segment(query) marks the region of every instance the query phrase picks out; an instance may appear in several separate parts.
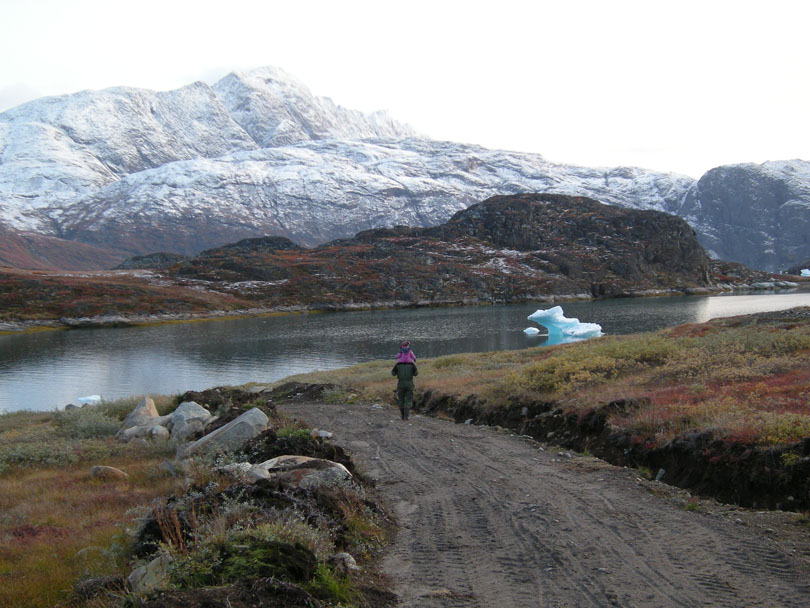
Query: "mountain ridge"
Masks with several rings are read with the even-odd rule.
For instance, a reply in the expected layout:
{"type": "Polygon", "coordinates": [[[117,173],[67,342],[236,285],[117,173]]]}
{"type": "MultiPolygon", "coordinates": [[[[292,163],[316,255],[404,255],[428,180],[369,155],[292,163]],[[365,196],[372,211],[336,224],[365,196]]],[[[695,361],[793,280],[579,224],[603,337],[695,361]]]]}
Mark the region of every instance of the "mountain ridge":
{"type": "Polygon", "coordinates": [[[546,192],[589,197],[617,206],[660,210],[687,218],[701,240],[714,255],[772,270],[792,265],[810,256],[802,228],[810,222],[810,164],[802,161],[742,166],[743,179],[734,170],[709,172],[698,181],[686,176],[625,167],[592,168],[552,163],[539,154],[519,153],[428,139],[383,113],[366,114],[341,107],[325,97],[315,97],[300,81],[275,67],[230,74],[211,86],[198,82],[166,93],[122,87],[33,100],[0,114],[0,223],[10,230],[76,241],[112,252],[108,268],[129,256],[161,251],[188,255],[242,238],[279,234],[309,247],[352,235],[359,230],[396,225],[438,225],[464,207],[493,195],[546,192]],[[752,228],[735,208],[742,206],[750,216],[757,205],[763,205],[765,215],[781,217],[752,228]],[[768,181],[786,186],[762,190],[769,193],[746,203],[746,183],[768,181]]]}

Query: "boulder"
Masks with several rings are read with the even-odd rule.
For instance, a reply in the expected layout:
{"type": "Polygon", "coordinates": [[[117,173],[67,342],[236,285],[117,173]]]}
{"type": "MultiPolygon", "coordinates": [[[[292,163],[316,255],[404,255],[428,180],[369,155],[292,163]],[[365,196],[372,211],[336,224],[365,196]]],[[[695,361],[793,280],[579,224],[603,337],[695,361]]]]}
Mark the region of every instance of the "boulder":
{"type": "Polygon", "coordinates": [[[251,478],[250,473],[253,465],[248,462],[240,462],[238,463],[233,463],[222,466],[215,469],[218,472],[222,474],[229,475],[235,479],[240,480],[256,481],[251,478]]]}
{"type": "Polygon", "coordinates": [[[200,405],[193,401],[187,401],[180,404],[171,415],[170,426],[172,438],[180,441],[184,441],[190,436],[197,432],[204,430],[207,422],[212,416],[210,412],[200,405]]]}
{"type": "Polygon", "coordinates": [[[184,445],[178,446],[177,458],[186,458],[196,453],[209,452],[224,452],[238,450],[249,440],[258,435],[264,430],[269,420],[266,414],[257,408],[252,408],[235,419],[194,442],[184,445]]]}
{"type": "Polygon", "coordinates": [[[268,478],[278,480],[292,486],[308,489],[314,489],[322,487],[352,487],[353,478],[350,472],[341,464],[329,460],[296,455],[283,455],[256,465],[251,469],[249,476],[254,479],[268,478]]]}
{"type": "Polygon", "coordinates": [[[351,573],[361,570],[353,556],[346,552],[339,552],[332,555],[327,559],[327,563],[331,566],[338,575],[346,577],[351,573]]]}
{"type": "Polygon", "coordinates": [[[153,400],[146,395],[141,401],[125,419],[119,431],[119,434],[132,427],[145,425],[151,420],[159,416],[153,400]]]}
{"type": "Polygon", "coordinates": [[[95,479],[108,480],[124,480],[129,478],[128,474],[121,470],[115,467],[98,465],[99,466],[92,466],[89,471],[90,477],[95,479]]]}
{"type": "Polygon", "coordinates": [[[168,581],[168,569],[171,562],[170,556],[166,553],[162,553],[144,566],[137,568],[131,573],[127,579],[128,584],[133,593],[140,594],[146,593],[167,587],[168,581]]]}
{"type": "MultiPolygon", "coordinates": [[[[166,427],[158,425],[154,425],[148,429],[147,436],[150,440],[155,441],[168,441],[170,438],[170,432],[166,427]]],[[[138,428],[143,428],[141,427],[135,427],[138,428]]]]}
{"type": "Polygon", "coordinates": [[[125,429],[121,428],[115,436],[119,441],[128,442],[134,439],[142,439],[149,438],[156,439],[165,435],[162,431],[155,431],[153,434],[153,429],[160,428],[167,434],[169,433],[165,426],[170,422],[170,415],[147,418],[144,424],[136,425],[125,429]]]}

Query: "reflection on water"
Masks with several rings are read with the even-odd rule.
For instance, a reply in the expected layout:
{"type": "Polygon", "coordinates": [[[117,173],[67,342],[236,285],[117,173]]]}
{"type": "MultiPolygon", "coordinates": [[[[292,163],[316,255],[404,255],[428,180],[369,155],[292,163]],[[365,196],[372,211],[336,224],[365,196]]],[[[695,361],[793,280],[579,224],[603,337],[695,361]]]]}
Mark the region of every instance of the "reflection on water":
{"type": "MultiPolygon", "coordinates": [[[[458,353],[516,349],[547,344],[546,335],[525,335],[523,329],[530,325],[526,317],[539,307],[535,304],[520,305],[301,315],[135,328],[68,331],[0,336],[0,410],[49,410],[87,394],[100,394],[108,400],[147,392],[169,394],[218,385],[273,381],[292,374],[319,369],[332,369],[370,360],[395,358],[400,340],[410,339],[419,358],[458,353]]],[[[702,322],[715,317],[810,305],[810,293],[608,300],[562,304],[566,316],[600,324],[607,335],[653,330],[689,322],[702,322]]]]}

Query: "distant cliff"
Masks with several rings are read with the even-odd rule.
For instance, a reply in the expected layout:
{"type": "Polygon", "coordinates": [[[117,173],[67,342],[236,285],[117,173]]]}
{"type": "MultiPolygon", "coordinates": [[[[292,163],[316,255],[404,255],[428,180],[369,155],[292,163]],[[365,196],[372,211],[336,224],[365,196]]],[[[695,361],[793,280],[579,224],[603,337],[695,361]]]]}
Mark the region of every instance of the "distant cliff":
{"type": "Polygon", "coordinates": [[[744,164],[723,166],[708,171],[687,194],[683,207],[677,212],[697,230],[701,242],[713,257],[740,262],[750,267],[772,272],[783,271],[793,268],[810,258],[810,163],[797,160],[764,163],[760,165],[744,164]]]}

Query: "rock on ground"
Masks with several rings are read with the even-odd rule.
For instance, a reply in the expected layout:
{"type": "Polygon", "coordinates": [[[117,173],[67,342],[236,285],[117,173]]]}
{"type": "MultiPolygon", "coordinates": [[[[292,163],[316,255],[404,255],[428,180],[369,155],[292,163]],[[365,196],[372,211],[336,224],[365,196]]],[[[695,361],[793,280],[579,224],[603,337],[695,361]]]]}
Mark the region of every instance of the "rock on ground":
{"type": "Polygon", "coordinates": [[[290,485],[307,489],[313,489],[323,487],[346,487],[351,485],[353,480],[351,473],[342,465],[328,460],[296,455],[283,455],[253,466],[249,475],[254,478],[278,479],[290,485]]]}
{"type": "Polygon", "coordinates": [[[129,475],[125,472],[117,468],[109,466],[97,465],[90,468],[89,473],[91,478],[106,480],[124,480],[129,478],[129,475]]]}
{"type": "Polygon", "coordinates": [[[206,435],[198,440],[189,444],[178,446],[177,458],[186,458],[197,453],[217,451],[234,451],[239,449],[248,441],[262,432],[265,428],[269,420],[266,414],[258,408],[252,408],[227,424],[206,435]]]}

